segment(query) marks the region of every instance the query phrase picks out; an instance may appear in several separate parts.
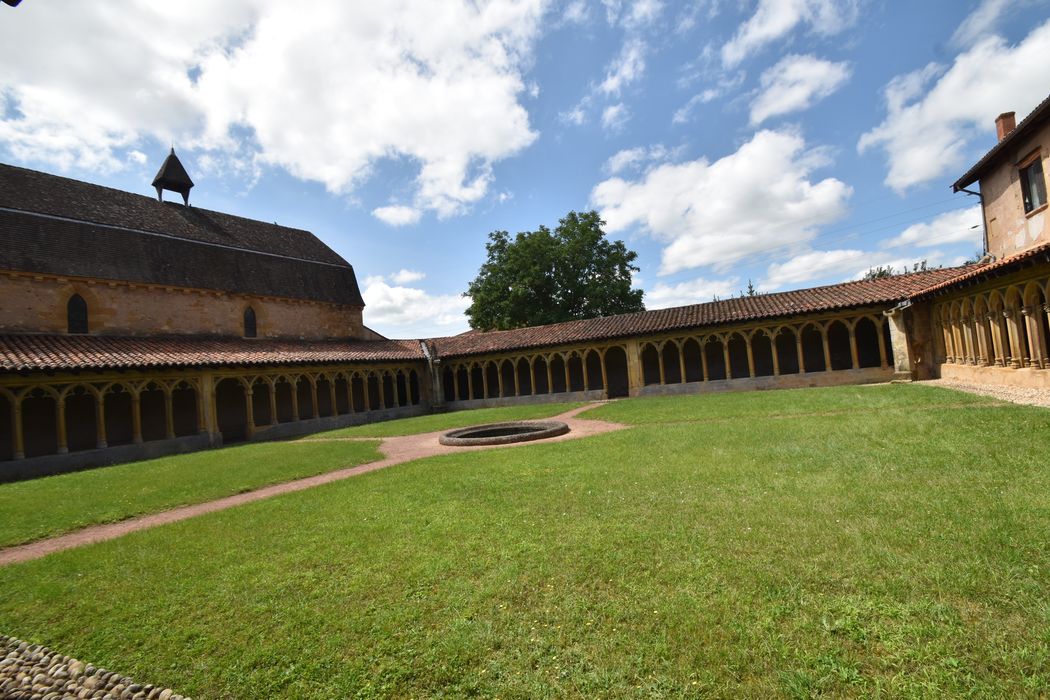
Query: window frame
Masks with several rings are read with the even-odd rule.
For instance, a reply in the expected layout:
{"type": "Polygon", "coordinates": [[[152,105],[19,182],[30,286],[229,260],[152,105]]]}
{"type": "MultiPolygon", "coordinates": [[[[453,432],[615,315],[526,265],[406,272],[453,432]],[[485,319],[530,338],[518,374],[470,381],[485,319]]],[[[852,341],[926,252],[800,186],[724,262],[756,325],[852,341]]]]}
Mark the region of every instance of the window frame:
{"type": "Polygon", "coordinates": [[[72,335],[86,335],[90,333],[90,314],[88,305],[86,299],[78,293],[74,292],[67,300],[66,310],[67,312],[67,334],[72,335]]]}
{"type": "Polygon", "coordinates": [[[252,306],[250,305],[244,309],[242,316],[243,326],[243,337],[253,339],[258,337],[258,315],[252,306]]]}
{"type": "Polygon", "coordinates": [[[1042,149],[1038,149],[1017,163],[1018,177],[1022,198],[1022,207],[1026,215],[1043,210],[1047,205],[1047,193],[1046,170],[1043,166],[1042,149]],[[1033,181],[1037,182],[1037,188],[1042,200],[1037,204],[1033,203],[1032,190],[1033,181]],[[1033,166],[1038,166],[1039,176],[1038,180],[1032,177],[1033,166]]]}

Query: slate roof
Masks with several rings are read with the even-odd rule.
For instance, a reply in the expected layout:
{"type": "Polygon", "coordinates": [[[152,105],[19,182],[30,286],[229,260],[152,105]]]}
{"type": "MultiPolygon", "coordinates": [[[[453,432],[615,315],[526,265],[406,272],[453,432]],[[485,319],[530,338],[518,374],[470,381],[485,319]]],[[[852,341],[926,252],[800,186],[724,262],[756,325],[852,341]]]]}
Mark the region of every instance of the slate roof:
{"type": "Polygon", "coordinates": [[[895,276],[869,281],[861,281],[670,308],[503,331],[465,334],[426,340],[438,357],[447,358],[572,343],[587,342],[675,330],[709,327],[739,322],[769,320],[801,314],[823,312],[877,304],[895,304],[934,285],[954,279],[964,272],[966,268],[946,268],[895,276]]]}
{"type": "Polygon", "coordinates": [[[977,181],[995,158],[1038,122],[1042,121],[1046,117],[1050,116],[1050,96],[1048,96],[1028,115],[1001,141],[991,149],[973,166],[953,184],[953,191],[957,192],[977,181]]]}
{"type": "Polygon", "coordinates": [[[363,303],[352,266],[310,232],[169,202],[0,163],[0,269],[89,277],[320,301],[359,306],[363,303]]]}
{"type": "Polygon", "coordinates": [[[130,337],[75,335],[0,334],[0,371],[10,372],[124,369],[155,369],[162,368],[344,363],[349,362],[420,361],[425,358],[417,340],[361,341],[299,341],[188,336],[156,337],[130,337]]]}
{"type": "Polygon", "coordinates": [[[1033,264],[1050,262],[1050,243],[1045,243],[1038,246],[984,265],[970,266],[957,276],[933,285],[910,297],[916,300],[935,295],[940,292],[948,291],[983,282],[989,279],[1016,271],[1033,264]]]}

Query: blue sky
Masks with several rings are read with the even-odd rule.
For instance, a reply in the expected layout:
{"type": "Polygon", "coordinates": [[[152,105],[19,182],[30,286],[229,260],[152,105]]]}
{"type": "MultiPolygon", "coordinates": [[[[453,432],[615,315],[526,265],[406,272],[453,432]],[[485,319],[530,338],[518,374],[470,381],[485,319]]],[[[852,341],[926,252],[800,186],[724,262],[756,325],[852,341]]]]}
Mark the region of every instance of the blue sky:
{"type": "Polygon", "coordinates": [[[0,70],[0,159],[148,195],[152,177],[172,142],[197,184],[191,203],[313,231],[354,265],[366,299],[365,323],[391,337],[435,336],[465,331],[463,291],[479,269],[488,232],[552,226],[569,210],[599,209],[611,234],[639,253],[637,282],[650,309],[738,294],[751,280],[760,292],[846,281],[877,265],[957,265],[982,247],[976,198],[951,193],[950,184],[995,143],[994,117],[1012,109],[1021,118],[1050,93],[1050,0],[703,0],[686,4],[653,0],[521,0],[355,3],[321,0],[305,4],[266,0],[98,3],[26,0],[18,8],[0,7],[0,41],[7,49],[0,70]]]}

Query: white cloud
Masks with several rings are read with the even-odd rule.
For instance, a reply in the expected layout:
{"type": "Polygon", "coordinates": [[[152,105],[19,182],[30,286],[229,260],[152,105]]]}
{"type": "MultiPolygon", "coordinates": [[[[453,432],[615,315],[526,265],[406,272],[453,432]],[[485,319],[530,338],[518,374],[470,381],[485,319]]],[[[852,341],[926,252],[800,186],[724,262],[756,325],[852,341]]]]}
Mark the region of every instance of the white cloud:
{"type": "Polygon", "coordinates": [[[622,48],[620,53],[607,69],[605,79],[599,84],[598,89],[605,95],[618,96],[624,87],[640,79],[644,75],[646,44],[639,39],[635,38],[627,41],[622,48]]]}
{"type": "Polygon", "coordinates": [[[570,110],[560,113],[559,116],[562,121],[568,124],[579,126],[585,123],[587,119],[583,101],[582,102],[570,110]]]}
{"type": "Polygon", "coordinates": [[[589,14],[587,4],[585,0],[574,0],[567,4],[562,15],[562,20],[564,23],[583,24],[587,22],[589,18],[589,14]]]}
{"type": "Polygon", "coordinates": [[[662,254],[661,274],[708,266],[720,271],[749,256],[788,246],[805,247],[820,226],[843,217],[853,189],[833,177],[815,181],[810,177],[815,170],[828,164],[827,154],[819,149],[807,149],[804,139],[796,132],[763,130],[734,152],[712,163],[703,159],[655,166],[634,182],[617,176],[603,181],[592,190],[591,200],[607,223],[607,232],[614,233],[636,225],[665,245],[662,254]]]}
{"type": "Polygon", "coordinates": [[[471,302],[469,298],[458,295],[432,295],[420,288],[402,286],[395,281],[394,285],[389,285],[381,275],[365,278],[362,294],[365,302],[364,319],[366,325],[389,337],[405,337],[420,338],[454,334],[467,330],[468,324],[464,312],[471,302]]]}
{"type": "Polygon", "coordinates": [[[686,123],[691,119],[692,113],[697,106],[708,103],[718,98],[722,95],[722,91],[717,88],[709,88],[691,97],[686,104],[674,112],[671,123],[678,124],[686,123]]]}
{"type": "Polygon", "coordinates": [[[721,52],[723,63],[727,66],[735,66],[748,56],[770,43],[787,35],[799,25],[807,25],[815,34],[827,36],[843,31],[856,21],[858,14],[858,0],[759,0],[755,13],[739,27],[733,38],[723,46],[721,52]]]}
{"type": "Polygon", "coordinates": [[[421,280],[425,278],[426,274],[422,272],[410,270],[403,268],[397,272],[390,275],[390,280],[396,284],[401,285],[421,280]]]}
{"type": "Polygon", "coordinates": [[[956,46],[962,48],[968,47],[980,39],[994,32],[999,21],[1009,8],[1018,4],[1018,0],[982,0],[976,9],[966,17],[953,34],[950,42],[956,46]]]}
{"type": "Polygon", "coordinates": [[[883,242],[883,247],[893,247],[908,246],[927,247],[957,243],[970,243],[976,247],[982,246],[982,217],[980,204],[940,214],[930,221],[911,225],[896,237],[883,242]]]}
{"type": "Polygon", "coordinates": [[[860,138],[857,149],[862,153],[879,146],[886,154],[890,166],[884,183],[901,193],[913,186],[943,177],[962,174],[962,169],[978,156],[967,147],[979,136],[987,143],[987,135],[994,132],[994,118],[1004,111],[1017,111],[1019,120],[1050,93],[1050,71],[1046,70],[1046,58],[1050,53],[1050,20],[1035,29],[1019,44],[1010,47],[1001,37],[989,37],[956,58],[949,69],[935,65],[892,79],[885,91],[888,115],[883,122],[860,138]]]}
{"type": "Polygon", "coordinates": [[[802,283],[816,279],[824,278],[854,269],[870,255],[860,250],[833,250],[829,251],[811,251],[797,255],[782,263],[773,263],[767,268],[766,278],[760,285],[763,290],[772,291],[787,287],[797,287],[802,283]]]}
{"type": "Polygon", "coordinates": [[[606,130],[613,131],[618,131],[623,128],[629,118],[629,111],[623,103],[608,106],[604,109],[601,116],[601,124],[606,130]]]}
{"type": "Polygon", "coordinates": [[[610,174],[616,174],[625,170],[634,169],[646,163],[667,158],[677,154],[677,150],[670,151],[660,143],[647,148],[641,147],[621,150],[609,158],[604,165],[604,170],[610,174]]]}
{"type": "Polygon", "coordinates": [[[726,298],[734,295],[740,291],[740,279],[736,277],[725,279],[707,279],[702,277],[672,285],[658,283],[650,290],[646,290],[644,300],[647,309],[657,309],[701,303],[710,301],[715,297],[726,298]]]}
{"type": "Polygon", "coordinates": [[[625,4],[622,0],[602,0],[602,4],[605,8],[607,22],[611,25],[621,25],[629,29],[637,28],[655,21],[663,11],[663,3],[659,0],[634,0],[625,4]]]}
{"type": "Polygon", "coordinates": [[[415,224],[421,219],[422,211],[413,207],[401,205],[391,205],[377,208],[372,211],[373,216],[379,219],[385,223],[392,226],[401,226],[415,224]]]}
{"type": "Polygon", "coordinates": [[[544,0],[496,0],[482,5],[466,0],[365,3],[316,0],[305,13],[299,5],[274,0],[187,1],[173,4],[129,0],[115,13],[104,3],[25,3],[0,26],[0,44],[19,61],[4,61],[0,71],[0,94],[13,107],[0,120],[0,141],[15,159],[51,163],[62,169],[117,169],[125,166],[124,149],[142,150],[146,139],[241,156],[323,184],[333,193],[350,194],[383,159],[402,158],[418,164],[414,205],[447,216],[462,212],[484,196],[490,184],[492,164],[520,152],[537,138],[519,98],[528,91],[522,78],[540,29],[544,0]]]}
{"type": "Polygon", "coordinates": [[[762,74],[760,80],[760,92],[751,105],[750,119],[752,125],[757,125],[771,117],[808,109],[814,103],[829,96],[848,81],[851,71],[847,63],[835,63],[807,55],[788,55],[762,74]]]}

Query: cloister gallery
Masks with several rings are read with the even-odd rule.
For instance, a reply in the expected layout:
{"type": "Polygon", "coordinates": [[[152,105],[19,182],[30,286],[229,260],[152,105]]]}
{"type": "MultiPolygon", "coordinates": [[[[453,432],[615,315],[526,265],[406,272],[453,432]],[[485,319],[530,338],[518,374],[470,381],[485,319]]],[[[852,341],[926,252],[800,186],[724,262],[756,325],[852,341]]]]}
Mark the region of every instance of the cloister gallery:
{"type": "Polygon", "coordinates": [[[190,178],[172,151],[154,181],[157,199],[0,164],[0,480],[10,480],[248,440],[273,439],[357,423],[442,410],[530,402],[740,389],[815,386],[948,377],[979,382],[1050,387],[1050,246],[1045,230],[1050,98],[1018,125],[1009,113],[999,117],[1000,142],[953,186],[960,192],[979,180],[985,216],[985,257],[977,264],[544,326],[425,339],[389,340],[362,325],[363,303],[352,266],[310,233],[188,206],[190,178]],[[162,202],[163,189],[182,193],[184,203],[162,202]]]}

